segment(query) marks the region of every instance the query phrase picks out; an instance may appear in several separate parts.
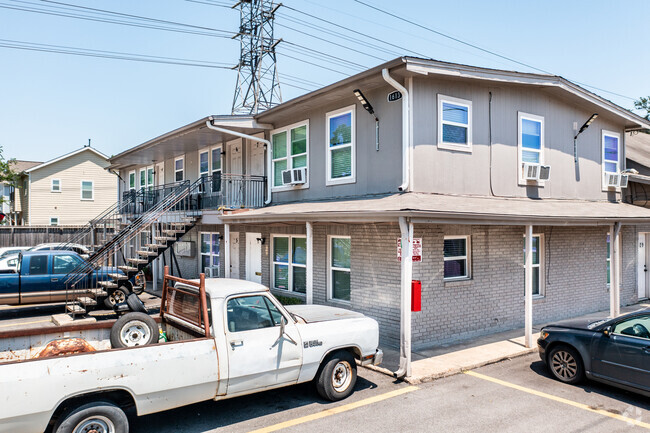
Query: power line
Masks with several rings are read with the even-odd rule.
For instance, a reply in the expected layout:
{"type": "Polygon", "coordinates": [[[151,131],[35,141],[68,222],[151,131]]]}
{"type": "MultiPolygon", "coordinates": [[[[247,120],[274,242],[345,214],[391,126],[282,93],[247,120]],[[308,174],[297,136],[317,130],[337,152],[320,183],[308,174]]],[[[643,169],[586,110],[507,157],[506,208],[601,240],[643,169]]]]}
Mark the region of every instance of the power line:
{"type": "Polygon", "coordinates": [[[328,55],[324,55],[317,52],[312,52],[308,49],[296,48],[292,44],[288,44],[282,48],[294,53],[302,55],[329,63],[333,65],[340,66],[351,69],[358,70],[364,70],[368,67],[361,65],[357,64],[353,62],[347,61],[343,59],[339,60],[338,58],[332,57],[328,55]]]}
{"type": "Polygon", "coordinates": [[[298,58],[291,56],[283,52],[283,56],[289,58],[305,63],[315,66],[344,75],[348,75],[348,73],[337,70],[311,62],[298,58]]]}

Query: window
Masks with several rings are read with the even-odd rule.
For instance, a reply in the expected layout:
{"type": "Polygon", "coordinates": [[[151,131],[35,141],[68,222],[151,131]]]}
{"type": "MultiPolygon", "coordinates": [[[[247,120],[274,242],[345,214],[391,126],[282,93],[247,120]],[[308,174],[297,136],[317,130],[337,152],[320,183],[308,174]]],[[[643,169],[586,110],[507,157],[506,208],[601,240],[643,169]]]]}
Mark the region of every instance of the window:
{"type": "Polygon", "coordinates": [[[82,180],[81,183],[81,200],[93,200],[94,198],[94,188],[93,181],[82,180]]]}
{"type": "Polygon", "coordinates": [[[135,190],[136,188],[136,175],[135,171],[130,171],[129,174],[129,190],[135,190]]]}
{"type": "Polygon", "coordinates": [[[283,187],[282,171],[296,168],[307,167],[308,163],[308,123],[303,122],[298,125],[292,125],[273,132],[271,140],[272,144],[273,172],[273,187],[283,187]]]}
{"type": "Polygon", "coordinates": [[[603,178],[602,180],[604,189],[608,188],[607,183],[606,175],[610,173],[615,174],[620,172],[619,156],[620,142],[620,136],[618,133],[602,130],[602,168],[603,178]]]}
{"type": "Polygon", "coordinates": [[[201,233],[201,249],[200,253],[201,265],[200,263],[201,273],[209,273],[205,270],[211,267],[214,276],[218,276],[220,263],[219,256],[220,251],[219,234],[217,233],[201,233]]]}
{"type": "Polygon", "coordinates": [[[61,186],[60,179],[52,179],[51,182],[51,192],[61,192],[61,186]]]}
{"type": "Polygon", "coordinates": [[[472,108],[472,102],[465,100],[442,95],[438,95],[438,147],[445,149],[456,150],[471,152],[472,144],[472,130],[471,126],[472,108]]]}
{"type": "Polygon", "coordinates": [[[184,180],[184,157],[180,157],[175,159],[174,165],[175,179],[176,183],[184,180]]]}
{"type": "Polygon", "coordinates": [[[624,335],[629,336],[646,339],[650,340],[650,315],[642,315],[625,320],[618,323],[613,327],[612,332],[614,334],[624,335]]]}
{"type": "Polygon", "coordinates": [[[306,293],[306,238],[302,236],[273,236],[272,276],[273,288],[301,293],[306,293]]]}
{"type": "Polygon", "coordinates": [[[444,236],[444,249],[443,253],[444,261],[444,280],[449,280],[470,279],[469,253],[470,249],[470,236],[444,236]]]}
{"type": "Polygon", "coordinates": [[[209,162],[209,158],[210,154],[208,150],[203,151],[199,151],[199,178],[204,180],[199,186],[199,190],[201,193],[205,192],[205,184],[209,175],[209,168],[210,170],[209,162]]]}
{"type": "Polygon", "coordinates": [[[212,192],[219,192],[221,189],[221,174],[222,170],[221,153],[221,146],[211,149],[211,175],[213,176],[212,187],[212,192]]]}
{"type": "Polygon", "coordinates": [[[146,177],[147,182],[147,186],[148,190],[152,190],[153,189],[154,179],[154,170],[153,166],[149,166],[151,167],[147,167],[146,174],[147,172],[147,179],[146,177]]]}
{"type": "MultiPolygon", "coordinates": [[[[543,288],[542,279],[544,274],[541,272],[542,266],[543,248],[542,235],[533,235],[532,240],[532,260],[533,280],[532,284],[533,288],[533,296],[539,297],[544,296],[542,288],[543,288]]],[[[524,269],[525,267],[525,234],[524,236],[524,269]]]]}
{"type": "Polygon", "coordinates": [[[50,217],[50,225],[53,226],[57,226],[59,223],[59,218],[57,217],[50,217]]]}
{"type": "Polygon", "coordinates": [[[329,281],[329,289],[330,299],[346,301],[350,301],[350,282],[351,242],[351,237],[346,237],[330,236],[329,241],[328,255],[329,281]]]}
{"type": "Polygon", "coordinates": [[[269,299],[264,296],[250,296],[246,297],[241,297],[228,300],[226,308],[227,310],[228,328],[229,332],[239,332],[265,328],[279,326],[283,317],[277,308],[269,299]]]}
{"type": "Polygon", "coordinates": [[[78,265],[82,264],[82,261],[78,257],[70,255],[57,255],[53,257],[53,274],[67,274],[73,271],[78,265]]]}
{"type": "Polygon", "coordinates": [[[327,170],[327,185],[332,185],[355,182],[355,106],[351,106],[343,109],[332,112],[326,114],[327,144],[328,148],[326,160],[327,170]]]}
{"type": "Polygon", "coordinates": [[[523,176],[523,163],[536,164],[544,164],[544,117],[518,112],[518,151],[519,173],[519,182],[522,183],[526,182],[523,176]]]}
{"type": "Polygon", "coordinates": [[[42,256],[31,256],[29,263],[29,275],[43,275],[48,274],[48,258],[47,254],[42,256]]]}

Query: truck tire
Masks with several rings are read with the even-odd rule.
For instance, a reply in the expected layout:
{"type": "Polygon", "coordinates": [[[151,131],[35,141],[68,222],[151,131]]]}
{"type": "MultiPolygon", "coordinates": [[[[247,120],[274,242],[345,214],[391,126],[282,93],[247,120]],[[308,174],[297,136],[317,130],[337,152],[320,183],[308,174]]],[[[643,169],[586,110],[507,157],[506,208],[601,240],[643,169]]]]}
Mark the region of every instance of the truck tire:
{"type": "Polygon", "coordinates": [[[146,307],[142,301],[135,293],[130,293],[126,299],[127,304],[131,310],[131,311],[136,312],[147,313],[146,307]]]}
{"type": "Polygon", "coordinates": [[[323,363],[317,377],[316,386],[318,392],[320,396],[330,401],[336,401],[341,400],[349,396],[352,392],[356,383],[357,375],[357,366],[354,357],[348,352],[344,350],[340,350],[327,357],[323,363]]]}
{"type": "Polygon", "coordinates": [[[132,312],[120,317],[111,328],[110,336],[111,346],[114,348],[119,348],[132,347],[153,344],[157,342],[159,338],[158,326],[154,319],[148,315],[140,312],[132,312]]]}
{"type": "Polygon", "coordinates": [[[104,401],[97,401],[80,406],[63,416],[55,426],[53,433],[70,433],[87,432],[91,431],[99,433],[128,433],[129,429],[128,419],[124,411],[112,403],[104,401]]]}
{"type": "Polygon", "coordinates": [[[121,287],[110,289],[108,291],[108,297],[104,300],[104,304],[108,309],[113,309],[114,305],[118,303],[126,302],[129,292],[124,286],[119,286],[121,287]]]}

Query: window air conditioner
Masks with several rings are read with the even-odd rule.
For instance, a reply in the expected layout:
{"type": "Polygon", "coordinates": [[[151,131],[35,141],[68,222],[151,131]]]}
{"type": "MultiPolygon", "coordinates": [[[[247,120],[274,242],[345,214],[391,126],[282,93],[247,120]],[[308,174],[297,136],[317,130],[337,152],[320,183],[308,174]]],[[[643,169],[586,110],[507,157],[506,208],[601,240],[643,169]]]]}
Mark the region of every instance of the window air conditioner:
{"type": "Polygon", "coordinates": [[[628,176],[618,173],[605,173],[605,183],[607,187],[622,188],[626,188],[628,184],[628,176]]]}
{"type": "Polygon", "coordinates": [[[522,163],[523,169],[523,179],[529,181],[544,181],[550,179],[550,166],[540,165],[541,164],[522,163]]]}
{"type": "Polygon", "coordinates": [[[206,267],[205,270],[205,274],[206,278],[218,278],[219,276],[219,267],[217,266],[212,266],[210,267],[206,267]]]}
{"type": "Polygon", "coordinates": [[[296,168],[282,171],[282,177],[283,185],[295,185],[302,184],[306,183],[306,167],[302,167],[300,168],[296,168]]]}

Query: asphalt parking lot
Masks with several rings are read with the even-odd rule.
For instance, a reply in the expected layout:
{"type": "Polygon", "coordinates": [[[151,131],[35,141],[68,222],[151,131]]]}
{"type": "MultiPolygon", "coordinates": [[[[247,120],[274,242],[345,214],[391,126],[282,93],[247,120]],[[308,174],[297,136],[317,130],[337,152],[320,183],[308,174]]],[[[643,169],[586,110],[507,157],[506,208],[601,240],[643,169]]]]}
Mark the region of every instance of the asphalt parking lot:
{"type": "Polygon", "coordinates": [[[565,385],[551,378],[535,353],[488,366],[466,373],[415,386],[399,382],[385,375],[365,369],[359,369],[359,379],[355,393],[348,399],[335,403],[328,403],[320,399],[309,384],[285,388],[219,402],[204,402],[164,413],[145,416],[133,421],[133,432],[252,432],[263,433],[275,431],[297,432],[396,431],[486,432],[629,432],[650,430],[650,402],[644,397],[604,385],[588,382],[579,386],[565,385]]]}

